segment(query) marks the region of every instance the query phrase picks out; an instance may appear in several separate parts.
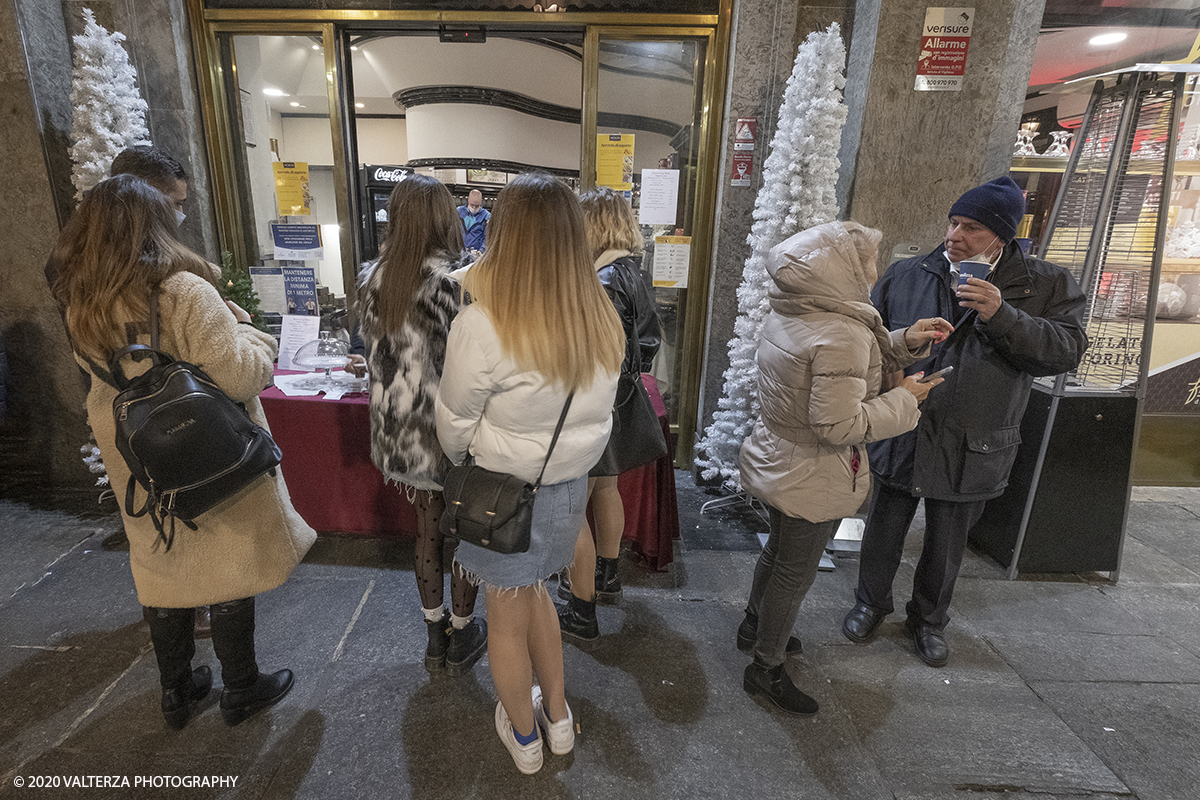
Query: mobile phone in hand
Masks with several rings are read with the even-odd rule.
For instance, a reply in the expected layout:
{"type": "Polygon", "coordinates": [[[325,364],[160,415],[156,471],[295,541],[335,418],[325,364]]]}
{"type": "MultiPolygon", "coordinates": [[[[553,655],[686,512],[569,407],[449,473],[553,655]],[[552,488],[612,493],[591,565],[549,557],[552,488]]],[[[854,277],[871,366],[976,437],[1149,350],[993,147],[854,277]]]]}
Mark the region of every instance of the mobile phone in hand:
{"type": "Polygon", "coordinates": [[[925,375],[918,380],[918,383],[927,383],[938,378],[944,378],[954,371],[954,366],[950,365],[938,371],[925,375]]]}

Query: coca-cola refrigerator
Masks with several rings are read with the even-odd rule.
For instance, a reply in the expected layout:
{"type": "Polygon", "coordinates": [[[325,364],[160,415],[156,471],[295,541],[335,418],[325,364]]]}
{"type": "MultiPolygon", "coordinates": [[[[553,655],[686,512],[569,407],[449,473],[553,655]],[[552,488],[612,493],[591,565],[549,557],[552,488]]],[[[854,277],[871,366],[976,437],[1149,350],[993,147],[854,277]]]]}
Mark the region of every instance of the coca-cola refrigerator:
{"type": "Polygon", "coordinates": [[[361,248],[365,260],[372,260],[377,257],[380,245],[386,230],[388,201],[394,186],[413,174],[413,170],[403,166],[389,165],[363,165],[360,171],[361,202],[362,216],[360,231],[361,248]]]}

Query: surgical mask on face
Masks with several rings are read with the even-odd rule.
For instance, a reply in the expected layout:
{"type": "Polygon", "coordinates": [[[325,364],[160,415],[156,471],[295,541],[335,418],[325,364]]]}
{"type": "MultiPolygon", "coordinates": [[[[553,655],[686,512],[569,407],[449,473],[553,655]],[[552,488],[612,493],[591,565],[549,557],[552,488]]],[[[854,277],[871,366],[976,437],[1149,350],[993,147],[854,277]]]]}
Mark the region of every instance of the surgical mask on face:
{"type": "Polygon", "coordinates": [[[186,218],[186,214],[178,209],[174,209],[175,218],[176,218],[177,227],[182,225],[182,224],[186,218]]]}
{"type": "MultiPolygon", "coordinates": [[[[994,243],[1000,242],[999,237],[995,236],[993,241],[986,246],[983,251],[962,261],[972,261],[986,263],[993,269],[994,269],[1003,253],[1003,245],[994,256],[988,257],[984,255],[987,249],[991,247],[994,243]]],[[[944,251],[944,255],[957,272],[957,266],[961,261],[953,261],[949,256],[948,252],[944,251]]]]}

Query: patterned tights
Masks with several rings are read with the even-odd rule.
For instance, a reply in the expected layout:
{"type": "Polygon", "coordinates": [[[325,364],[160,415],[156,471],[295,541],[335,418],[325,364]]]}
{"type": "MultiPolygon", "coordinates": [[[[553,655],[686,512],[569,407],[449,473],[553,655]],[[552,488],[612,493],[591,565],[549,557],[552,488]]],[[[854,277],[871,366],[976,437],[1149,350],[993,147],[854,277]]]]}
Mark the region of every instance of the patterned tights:
{"type": "MultiPolygon", "coordinates": [[[[418,490],[416,494],[417,532],[414,560],[414,568],[418,589],[423,607],[429,609],[441,607],[444,601],[443,543],[444,539],[439,529],[440,518],[446,506],[440,492],[418,490]]],[[[467,617],[473,613],[478,587],[470,583],[454,564],[451,570],[451,591],[452,611],[456,616],[467,617]]]]}

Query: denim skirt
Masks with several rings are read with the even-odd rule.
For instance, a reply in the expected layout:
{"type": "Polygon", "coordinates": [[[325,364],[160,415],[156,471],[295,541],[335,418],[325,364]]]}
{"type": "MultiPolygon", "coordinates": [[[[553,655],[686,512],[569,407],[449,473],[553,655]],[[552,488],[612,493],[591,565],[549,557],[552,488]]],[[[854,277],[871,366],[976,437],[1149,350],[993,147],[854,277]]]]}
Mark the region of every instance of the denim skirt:
{"type": "Polygon", "coordinates": [[[540,487],[535,497],[532,519],[530,548],[524,553],[502,554],[462,541],[456,551],[455,560],[474,582],[498,589],[519,588],[538,584],[568,566],[573,559],[575,544],[584,519],[587,501],[587,475],[575,479],[540,487]]]}

